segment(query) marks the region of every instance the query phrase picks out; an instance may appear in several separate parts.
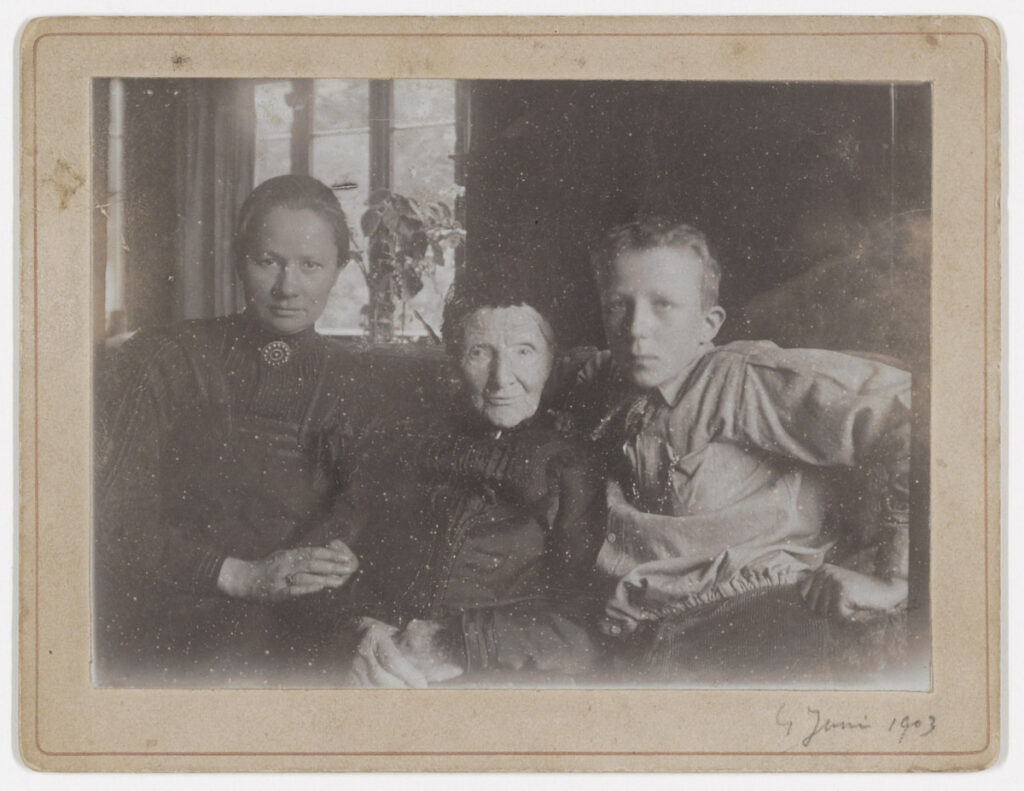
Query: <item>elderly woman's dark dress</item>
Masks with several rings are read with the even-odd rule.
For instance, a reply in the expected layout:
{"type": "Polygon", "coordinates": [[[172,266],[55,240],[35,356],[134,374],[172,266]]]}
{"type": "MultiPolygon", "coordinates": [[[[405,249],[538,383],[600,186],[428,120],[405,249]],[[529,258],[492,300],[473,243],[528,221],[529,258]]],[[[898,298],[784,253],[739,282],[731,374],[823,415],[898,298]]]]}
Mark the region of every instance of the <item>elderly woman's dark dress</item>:
{"type": "Polygon", "coordinates": [[[558,682],[594,672],[601,660],[591,628],[602,600],[591,587],[604,513],[603,486],[580,445],[555,429],[551,416],[542,413],[500,434],[473,414],[457,408],[442,417],[410,417],[378,433],[368,444],[371,459],[360,466],[351,483],[358,525],[347,539],[361,562],[351,591],[350,612],[400,627],[417,618],[441,623],[468,682],[558,682]]]}
{"type": "Polygon", "coordinates": [[[556,416],[545,408],[554,364],[554,333],[547,319],[513,283],[481,275],[464,277],[445,305],[444,333],[453,372],[460,381],[459,392],[418,404],[415,395],[364,442],[369,452],[351,478],[352,526],[343,537],[360,558],[360,569],[351,585],[347,611],[357,617],[361,636],[352,664],[351,683],[375,686],[420,686],[460,679],[457,683],[477,685],[572,683],[593,678],[602,658],[593,628],[604,596],[594,588],[594,569],[606,515],[603,479],[579,440],[556,425],[556,416]]]}
{"type": "Polygon", "coordinates": [[[466,675],[463,683],[559,683],[595,672],[601,658],[591,628],[602,601],[591,586],[604,516],[603,485],[579,443],[555,429],[551,415],[539,414],[500,435],[476,415],[455,407],[448,415],[411,417],[380,433],[369,444],[373,461],[363,464],[351,484],[361,522],[359,535],[350,542],[361,563],[352,591],[352,611],[400,627],[417,618],[440,622],[466,675]]]}

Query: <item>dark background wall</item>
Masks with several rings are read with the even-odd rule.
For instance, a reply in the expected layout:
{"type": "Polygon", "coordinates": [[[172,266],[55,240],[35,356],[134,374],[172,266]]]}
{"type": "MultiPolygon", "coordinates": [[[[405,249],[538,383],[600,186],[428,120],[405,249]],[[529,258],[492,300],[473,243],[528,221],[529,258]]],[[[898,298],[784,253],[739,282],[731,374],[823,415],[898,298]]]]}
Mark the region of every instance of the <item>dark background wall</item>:
{"type": "Polygon", "coordinates": [[[568,343],[603,343],[596,292],[590,278],[588,252],[606,228],[645,214],[668,214],[703,228],[726,269],[721,301],[731,315],[722,338],[762,335],[793,344],[865,349],[923,363],[927,356],[930,177],[930,95],[928,85],[848,84],[485,81],[472,84],[471,137],[467,161],[468,266],[486,269],[489,260],[514,258],[525,276],[572,318],[565,328],[568,343]]]}

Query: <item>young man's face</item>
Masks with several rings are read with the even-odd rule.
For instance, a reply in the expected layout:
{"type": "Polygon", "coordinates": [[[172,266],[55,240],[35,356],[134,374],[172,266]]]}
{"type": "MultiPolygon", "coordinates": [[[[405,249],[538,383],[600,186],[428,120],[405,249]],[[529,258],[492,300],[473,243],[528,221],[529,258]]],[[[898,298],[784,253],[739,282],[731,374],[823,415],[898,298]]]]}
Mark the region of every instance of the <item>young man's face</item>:
{"type": "Polygon", "coordinates": [[[620,367],[635,385],[645,388],[664,387],[674,385],[702,351],[702,344],[712,341],[724,318],[724,311],[718,306],[704,309],[701,294],[703,268],[697,253],[689,248],[660,247],[641,251],[624,251],[612,263],[602,295],[606,330],[612,353],[620,367]]]}

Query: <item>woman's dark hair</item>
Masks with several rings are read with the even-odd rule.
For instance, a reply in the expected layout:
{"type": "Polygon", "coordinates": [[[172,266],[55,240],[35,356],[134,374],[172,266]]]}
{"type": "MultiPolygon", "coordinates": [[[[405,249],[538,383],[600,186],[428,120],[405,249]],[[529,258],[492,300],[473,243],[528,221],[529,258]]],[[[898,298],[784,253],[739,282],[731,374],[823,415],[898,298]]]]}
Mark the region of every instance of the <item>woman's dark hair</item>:
{"type": "Polygon", "coordinates": [[[449,355],[456,359],[461,356],[465,322],[470,316],[480,309],[525,306],[532,308],[545,320],[555,336],[548,338],[554,353],[557,333],[553,319],[553,312],[545,300],[532,293],[525,279],[511,261],[492,259],[487,274],[476,271],[465,272],[456,280],[448,294],[444,308],[442,333],[444,342],[449,355]]]}
{"type": "Polygon", "coordinates": [[[237,267],[242,264],[267,215],[275,209],[281,207],[296,211],[309,209],[325,220],[333,230],[334,240],[338,253],[338,263],[340,267],[348,262],[350,233],[345,215],[334,192],[319,180],[308,176],[294,175],[283,175],[264,181],[252,191],[243,204],[232,241],[232,255],[237,267]]]}

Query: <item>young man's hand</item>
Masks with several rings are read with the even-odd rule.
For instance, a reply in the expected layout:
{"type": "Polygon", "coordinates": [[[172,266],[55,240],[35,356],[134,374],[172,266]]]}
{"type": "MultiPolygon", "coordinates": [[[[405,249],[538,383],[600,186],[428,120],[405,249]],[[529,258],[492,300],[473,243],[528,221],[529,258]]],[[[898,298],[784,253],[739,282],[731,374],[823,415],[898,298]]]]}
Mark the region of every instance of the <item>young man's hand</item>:
{"type": "Polygon", "coordinates": [[[635,619],[617,609],[612,606],[608,606],[604,614],[598,619],[597,627],[599,631],[606,636],[618,637],[631,634],[638,628],[639,622],[635,619]]]}
{"type": "Polygon", "coordinates": [[[906,601],[908,593],[907,581],[899,578],[887,580],[826,563],[806,579],[800,586],[800,593],[811,609],[818,614],[856,620],[859,614],[875,612],[888,612],[896,609],[906,601]]]}

